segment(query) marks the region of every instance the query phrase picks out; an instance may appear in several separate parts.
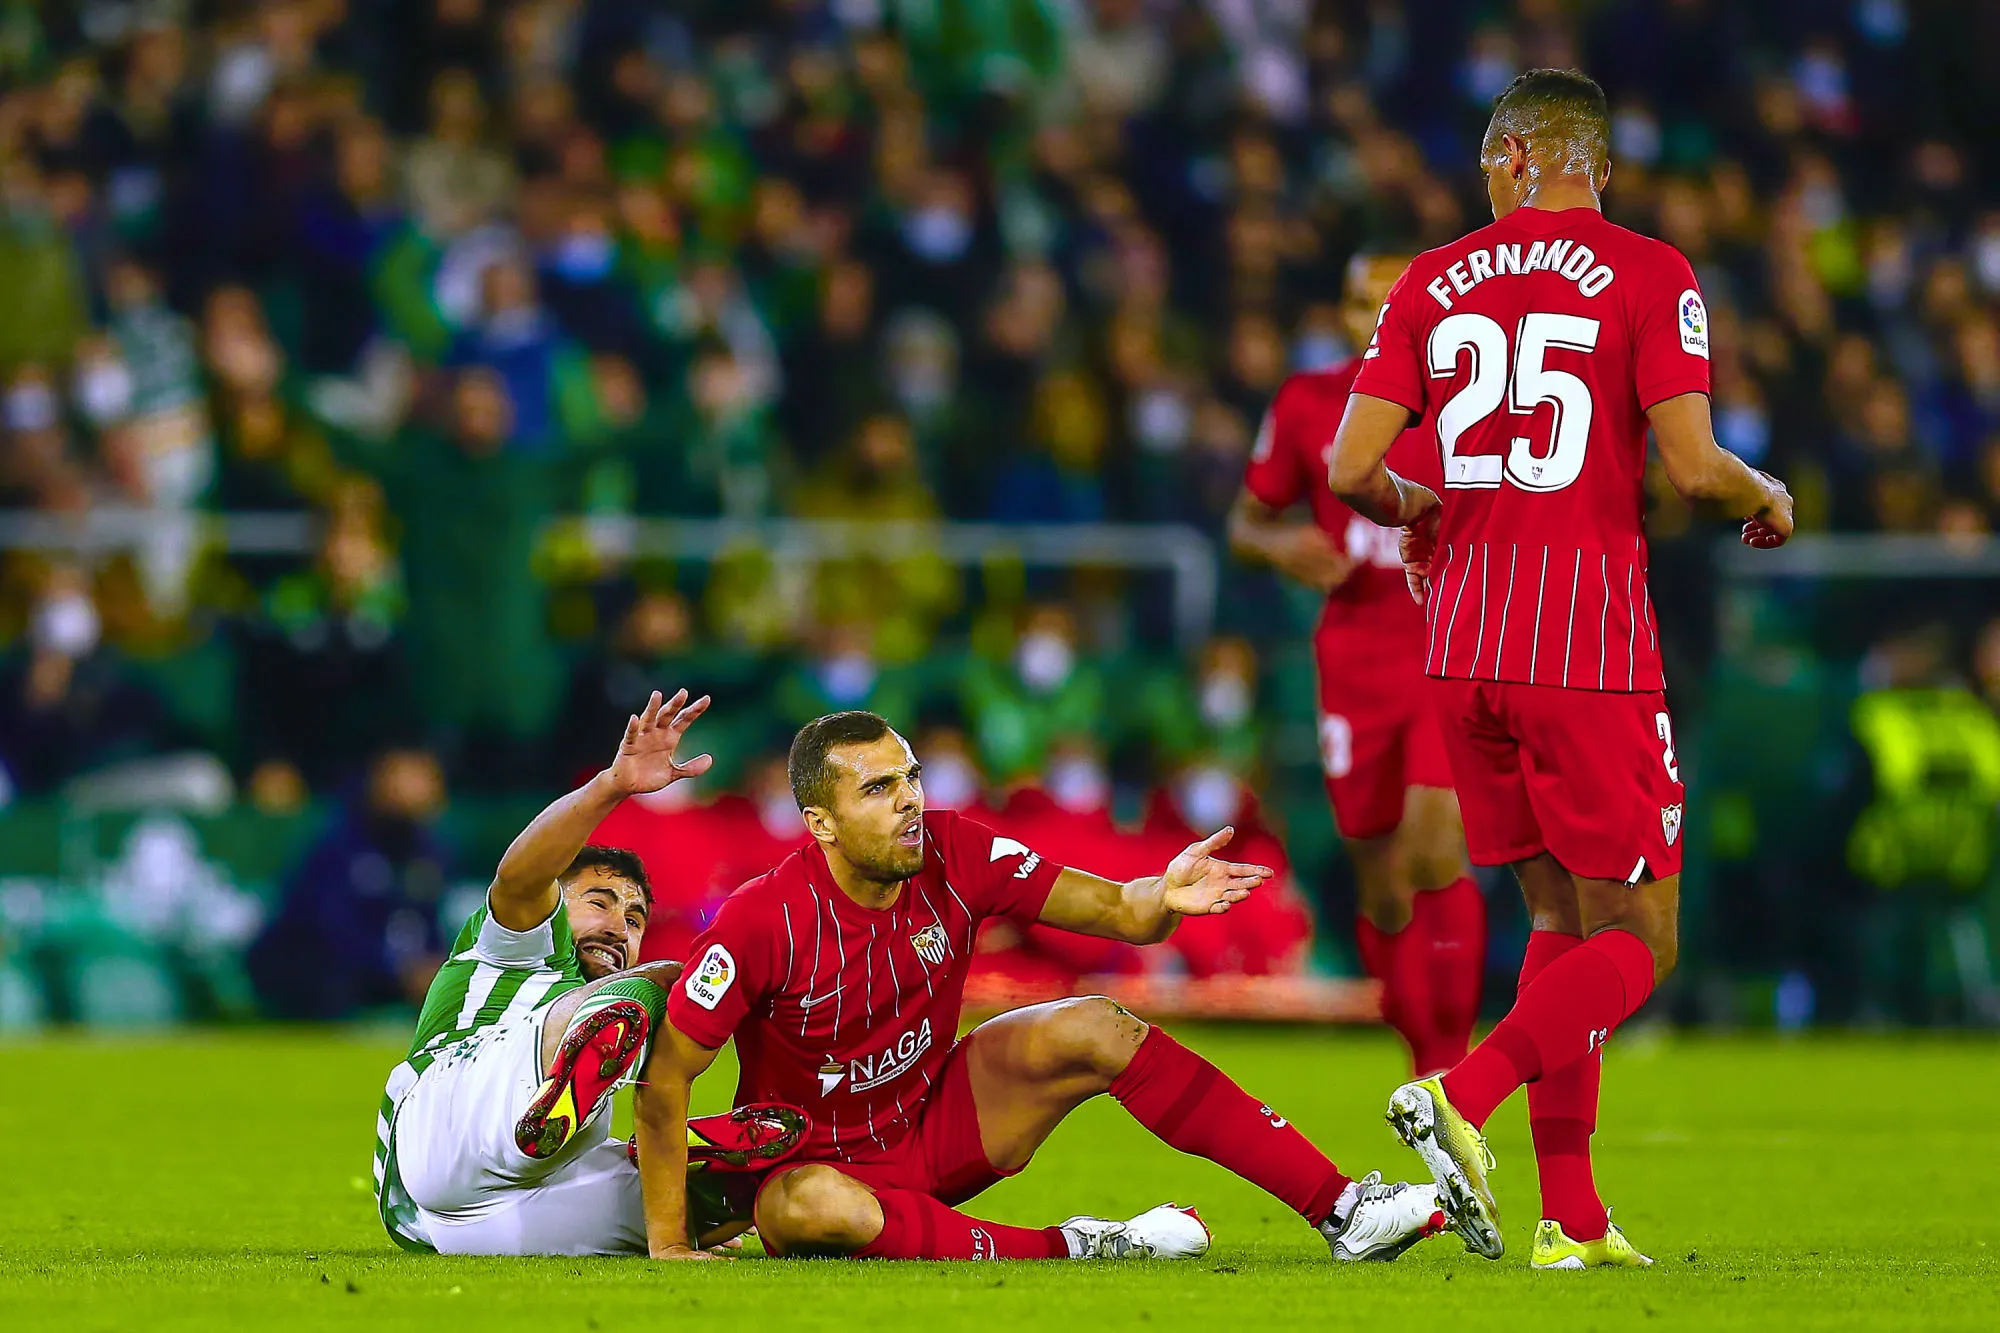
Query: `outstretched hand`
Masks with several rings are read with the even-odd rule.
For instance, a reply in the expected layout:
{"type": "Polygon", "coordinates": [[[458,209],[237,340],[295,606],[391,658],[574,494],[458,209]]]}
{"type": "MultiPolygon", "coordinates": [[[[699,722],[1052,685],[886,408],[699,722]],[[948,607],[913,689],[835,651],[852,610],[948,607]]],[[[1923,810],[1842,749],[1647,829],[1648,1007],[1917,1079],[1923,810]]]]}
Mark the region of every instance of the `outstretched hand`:
{"type": "Polygon", "coordinates": [[[1187,848],[1174,858],[1162,877],[1162,901],[1169,910],[1181,916],[1220,915],[1246,898],[1275,873],[1268,867],[1222,860],[1213,854],[1232,840],[1234,828],[1227,826],[1187,848]]]}
{"type": "Polygon", "coordinates": [[[617,754],[607,771],[621,794],[630,795],[657,791],[678,780],[698,776],[712,767],[712,756],[702,753],[683,763],[675,757],[687,728],[708,709],[711,699],[705,695],[689,704],[687,691],[683,689],[665,701],[656,689],[640,712],[630,718],[617,754]]]}

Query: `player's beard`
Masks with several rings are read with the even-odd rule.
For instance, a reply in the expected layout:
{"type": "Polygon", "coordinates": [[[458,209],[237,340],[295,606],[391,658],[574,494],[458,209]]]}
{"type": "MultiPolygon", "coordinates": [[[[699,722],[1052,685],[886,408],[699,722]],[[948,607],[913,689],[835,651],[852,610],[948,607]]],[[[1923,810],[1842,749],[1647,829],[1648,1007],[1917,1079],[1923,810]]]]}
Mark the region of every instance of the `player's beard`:
{"type": "Polygon", "coordinates": [[[914,846],[903,846],[892,835],[883,839],[859,856],[849,853],[847,858],[852,865],[870,879],[883,884],[899,883],[917,874],[923,866],[923,849],[921,840],[914,846]]]}
{"type": "Polygon", "coordinates": [[[591,947],[596,946],[611,950],[618,958],[625,958],[627,951],[627,941],[611,936],[595,935],[577,941],[579,968],[588,980],[595,980],[612,974],[629,965],[629,961],[610,967],[591,947]]]}

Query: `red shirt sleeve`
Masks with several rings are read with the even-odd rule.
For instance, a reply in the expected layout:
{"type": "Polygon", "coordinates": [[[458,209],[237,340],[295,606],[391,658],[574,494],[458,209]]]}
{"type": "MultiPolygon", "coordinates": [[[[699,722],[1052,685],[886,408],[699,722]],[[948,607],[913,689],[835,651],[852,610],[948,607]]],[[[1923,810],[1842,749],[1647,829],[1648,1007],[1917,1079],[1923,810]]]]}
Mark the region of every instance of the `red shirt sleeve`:
{"type": "Polygon", "coordinates": [[[1296,439],[1296,381],[1288,379],[1279,389],[1265,413],[1244,477],[1245,488],[1260,502],[1273,510],[1284,510],[1306,496],[1307,478],[1296,439]]]}
{"type": "Polygon", "coordinates": [[[1418,324],[1423,314],[1419,303],[1428,299],[1413,277],[1417,266],[1413,263],[1395,282],[1381,313],[1351,391],[1398,403],[1420,418],[1424,414],[1426,373],[1422,348],[1425,334],[1418,324]]]}
{"type": "Polygon", "coordinates": [[[1631,300],[1633,367],[1640,408],[1644,411],[1669,398],[1692,392],[1710,392],[1710,317],[1690,265],[1679,251],[1661,242],[1643,270],[1652,276],[1631,300]]]}
{"type": "Polygon", "coordinates": [[[1007,916],[1027,925],[1037,921],[1062,867],[1018,841],[948,810],[926,815],[938,840],[949,881],[968,895],[968,905],[981,916],[1007,916]]]}
{"type": "Polygon", "coordinates": [[[768,880],[760,878],[741,888],[723,903],[714,921],[690,945],[687,964],[668,996],[667,1016],[674,1027],[710,1050],[721,1047],[736,1031],[747,1015],[761,1007],[782,980],[778,938],[763,892],[768,880]]]}

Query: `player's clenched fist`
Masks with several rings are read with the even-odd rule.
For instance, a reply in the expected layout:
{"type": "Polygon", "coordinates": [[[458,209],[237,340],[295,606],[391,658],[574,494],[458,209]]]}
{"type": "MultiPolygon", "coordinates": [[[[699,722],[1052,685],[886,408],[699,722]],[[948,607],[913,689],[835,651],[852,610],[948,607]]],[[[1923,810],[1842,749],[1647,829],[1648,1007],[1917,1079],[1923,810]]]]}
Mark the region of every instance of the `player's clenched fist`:
{"type": "Polygon", "coordinates": [[[1442,512],[1441,507],[1433,506],[1427,510],[1414,522],[1404,527],[1399,540],[1400,554],[1412,598],[1420,606],[1427,603],[1430,566],[1435,553],[1442,512]]]}
{"type": "Polygon", "coordinates": [[[1782,545],[1793,533],[1793,498],[1784,484],[1769,474],[1756,469],[1756,474],[1765,484],[1767,504],[1745,521],[1741,536],[1743,544],[1758,549],[1771,549],[1782,545]]]}

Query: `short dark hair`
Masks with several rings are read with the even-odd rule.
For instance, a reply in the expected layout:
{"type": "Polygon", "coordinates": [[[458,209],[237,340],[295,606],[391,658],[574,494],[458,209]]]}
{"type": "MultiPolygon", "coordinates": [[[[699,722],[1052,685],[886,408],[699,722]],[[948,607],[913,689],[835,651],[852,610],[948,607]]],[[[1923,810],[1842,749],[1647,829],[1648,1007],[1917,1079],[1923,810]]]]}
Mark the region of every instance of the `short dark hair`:
{"type": "Polygon", "coordinates": [[[558,883],[566,888],[583,872],[594,869],[627,881],[640,890],[649,908],[654,904],[654,894],[642,858],[632,850],[616,847],[589,845],[580,850],[558,878],[558,883]]]}
{"type": "Polygon", "coordinates": [[[802,726],[792,740],[787,759],[788,776],[795,799],[801,810],[811,807],[827,807],[831,802],[833,776],[827,756],[833,748],[844,745],[873,743],[893,730],[885,719],[874,713],[862,710],[850,710],[824,715],[802,726]]]}
{"type": "Polygon", "coordinates": [[[1482,146],[1482,155],[1495,152],[1500,135],[1511,133],[1525,142],[1549,141],[1568,150],[1567,156],[1584,158],[1584,162],[1565,163],[1565,170],[1587,169],[1594,172],[1609,158],[1610,118],[1606,94],[1598,83],[1579,70],[1539,68],[1520,73],[1499,95],[1482,146]]]}

